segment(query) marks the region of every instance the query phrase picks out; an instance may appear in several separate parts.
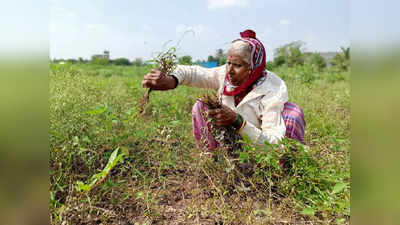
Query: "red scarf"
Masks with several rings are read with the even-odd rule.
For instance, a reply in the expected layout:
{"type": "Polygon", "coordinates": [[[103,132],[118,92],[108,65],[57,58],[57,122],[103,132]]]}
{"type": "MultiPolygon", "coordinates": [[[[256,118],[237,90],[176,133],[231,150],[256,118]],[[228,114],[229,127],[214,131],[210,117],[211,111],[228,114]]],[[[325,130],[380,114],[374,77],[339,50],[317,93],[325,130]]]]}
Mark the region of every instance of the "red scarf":
{"type": "Polygon", "coordinates": [[[233,41],[242,40],[249,44],[250,49],[251,53],[250,67],[251,71],[249,78],[239,86],[230,92],[226,88],[226,82],[230,82],[229,79],[228,74],[226,73],[224,90],[223,94],[230,96],[238,95],[245,91],[251,85],[255,82],[262,76],[265,71],[266,61],[266,55],[265,50],[263,45],[256,37],[256,33],[251,30],[246,30],[240,33],[241,38],[237,39],[233,41]]]}

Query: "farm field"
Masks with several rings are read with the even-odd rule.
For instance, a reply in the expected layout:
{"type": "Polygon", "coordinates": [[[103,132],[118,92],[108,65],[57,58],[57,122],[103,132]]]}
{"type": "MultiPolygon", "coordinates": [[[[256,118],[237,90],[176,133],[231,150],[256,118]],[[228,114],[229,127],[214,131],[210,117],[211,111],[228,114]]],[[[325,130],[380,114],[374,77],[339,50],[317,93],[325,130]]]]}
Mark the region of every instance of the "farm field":
{"type": "Polygon", "coordinates": [[[182,86],[170,91],[155,91],[151,93],[149,105],[144,115],[138,114],[138,102],[145,92],[140,83],[143,77],[151,68],[147,66],[105,66],[86,64],[51,64],[49,73],[50,89],[50,224],[228,224],[349,224],[350,214],[350,96],[349,73],[330,68],[320,71],[311,64],[291,68],[283,66],[272,70],[286,82],[290,100],[303,108],[307,125],[304,146],[286,139],[282,145],[253,146],[245,137],[242,144],[243,149],[237,152],[238,157],[233,157],[222,150],[211,153],[207,153],[198,148],[192,135],[191,110],[195,101],[207,92],[206,90],[182,86]],[[287,159],[288,164],[281,168],[278,163],[281,158],[287,159]]]}

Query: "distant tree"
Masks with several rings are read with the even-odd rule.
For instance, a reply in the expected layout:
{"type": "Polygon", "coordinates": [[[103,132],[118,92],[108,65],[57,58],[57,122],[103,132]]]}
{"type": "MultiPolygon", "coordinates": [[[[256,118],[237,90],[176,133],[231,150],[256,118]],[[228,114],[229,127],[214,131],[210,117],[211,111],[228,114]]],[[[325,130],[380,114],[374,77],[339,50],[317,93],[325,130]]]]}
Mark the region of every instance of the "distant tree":
{"type": "Polygon", "coordinates": [[[184,65],[191,65],[193,64],[192,59],[192,57],[188,55],[184,55],[186,56],[183,56],[178,59],[178,63],[184,65]]]}
{"type": "Polygon", "coordinates": [[[210,62],[217,61],[214,56],[210,55],[209,55],[207,59],[207,62],[210,62]]]}
{"type": "Polygon", "coordinates": [[[92,62],[93,64],[104,65],[108,65],[110,63],[109,59],[105,58],[97,57],[92,57],[91,63],[92,62]]]}
{"type": "Polygon", "coordinates": [[[287,62],[288,66],[292,67],[295,65],[303,65],[304,63],[304,59],[303,54],[301,50],[301,44],[295,44],[289,47],[289,54],[287,60],[287,62]]]}
{"type": "Polygon", "coordinates": [[[55,60],[55,63],[66,62],[66,60],[62,58],[55,60]]]}
{"type": "Polygon", "coordinates": [[[346,71],[349,69],[350,65],[350,47],[344,48],[346,47],[341,47],[341,50],[342,52],[337,53],[331,61],[331,63],[334,67],[335,66],[344,71],[346,71]]]}
{"type": "Polygon", "coordinates": [[[129,59],[125,58],[118,58],[113,60],[113,64],[118,65],[122,65],[127,66],[132,64],[130,63],[129,59]]]}
{"type": "Polygon", "coordinates": [[[277,67],[278,66],[282,65],[282,62],[286,64],[290,67],[292,67],[296,65],[303,65],[305,59],[302,48],[305,44],[304,42],[300,41],[296,41],[284,45],[276,49],[275,48],[274,57],[274,63],[277,67]],[[275,58],[277,58],[276,60],[275,62],[275,58]]]}
{"type": "Polygon", "coordinates": [[[222,65],[226,64],[227,59],[226,55],[224,56],[223,57],[219,59],[218,64],[218,65],[222,65]]]}
{"type": "Polygon", "coordinates": [[[324,69],[327,65],[325,60],[321,55],[320,53],[312,53],[310,56],[310,63],[316,65],[320,70],[324,69]]]}
{"type": "Polygon", "coordinates": [[[132,65],[137,66],[143,66],[143,59],[141,58],[136,58],[134,59],[136,60],[132,61],[132,65]]]}
{"type": "Polygon", "coordinates": [[[273,67],[278,67],[286,63],[286,61],[285,56],[281,55],[277,56],[274,58],[272,65],[273,63],[273,67]]]}
{"type": "Polygon", "coordinates": [[[199,60],[196,60],[193,64],[197,65],[201,65],[204,61],[204,60],[197,59],[199,60]]]}
{"type": "Polygon", "coordinates": [[[268,70],[272,70],[274,67],[274,62],[272,61],[267,61],[266,64],[266,69],[268,70]]]}
{"type": "Polygon", "coordinates": [[[66,60],[68,63],[75,64],[79,61],[78,60],[71,58],[66,60]]]}
{"type": "Polygon", "coordinates": [[[217,61],[218,63],[218,65],[222,65],[226,63],[226,58],[227,58],[225,53],[224,53],[223,49],[217,49],[216,52],[214,59],[214,61],[217,61]]]}
{"type": "Polygon", "coordinates": [[[219,59],[220,58],[224,57],[225,55],[223,49],[217,49],[216,51],[215,58],[219,59]]]}

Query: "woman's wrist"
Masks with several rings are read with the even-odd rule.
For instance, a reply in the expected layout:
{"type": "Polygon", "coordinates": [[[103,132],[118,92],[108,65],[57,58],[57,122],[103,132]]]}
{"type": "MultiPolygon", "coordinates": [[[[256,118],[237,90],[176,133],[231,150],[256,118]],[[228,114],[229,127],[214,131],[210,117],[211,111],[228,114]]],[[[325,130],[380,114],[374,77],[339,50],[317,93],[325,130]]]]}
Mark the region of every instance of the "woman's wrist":
{"type": "Polygon", "coordinates": [[[234,128],[238,130],[242,128],[244,123],[245,123],[245,121],[240,114],[237,114],[237,115],[236,119],[232,125],[234,128]]]}
{"type": "Polygon", "coordinates": [[[178,86],[179,82],[177,77],[173,75],[169,75],[174,79],[175,83],[173,89],[174,87],[174,89],[178,86]]]}

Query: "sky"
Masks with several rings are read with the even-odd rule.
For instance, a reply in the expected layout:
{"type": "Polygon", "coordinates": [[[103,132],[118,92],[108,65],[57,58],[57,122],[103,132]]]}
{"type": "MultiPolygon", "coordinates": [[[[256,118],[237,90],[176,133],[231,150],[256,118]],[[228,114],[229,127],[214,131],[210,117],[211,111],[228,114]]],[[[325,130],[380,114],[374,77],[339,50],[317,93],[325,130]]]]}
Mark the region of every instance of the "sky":
{"type": "Polygon", "coordinates": [[[286,0],[189,0],[148,0],[144,1],[122,0],[109,1],[105,0],[50,0],[49,49],[50,58],[75,58],[82,57],[88,59],[95,54],[99,54],[109,49],[111,58],[125,57],[131,60],[139,57],[145,60],[152,58],[159,52],[179,43],[177,52],[179,56],[188,55],[192,56],[193,60],[202,59],[206,60],[209,55],[214,55],[217,49],[226,50],[230,42],[239,37],[239,32],[248,29],[252,29],[265,46],[267,53],[267,60],[273,60],[273,49],[293,41],[305,41],[305,51],[339,51],[341,46],[346,47],[350,46],[349,19],[349,11],[350,3],[346,0],[325,1],[317,0],[304,0],[300,1],[286,0]]]}

